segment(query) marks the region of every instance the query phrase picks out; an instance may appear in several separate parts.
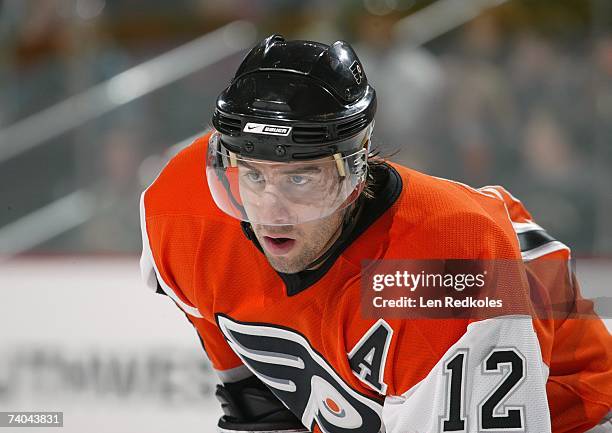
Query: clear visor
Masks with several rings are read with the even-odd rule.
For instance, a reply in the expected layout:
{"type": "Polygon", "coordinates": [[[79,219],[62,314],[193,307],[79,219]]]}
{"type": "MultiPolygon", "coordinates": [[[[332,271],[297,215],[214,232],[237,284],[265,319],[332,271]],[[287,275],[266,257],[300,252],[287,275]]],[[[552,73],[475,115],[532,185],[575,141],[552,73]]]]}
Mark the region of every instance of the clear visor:
{"type": "Polygon", "coordinates": [[[219,132],[213,132],[210,137],[207,157],[206,172],[209,187],[216,205],[224,212],[235,218],[255,224],[270,225],[295,225],[324,218],[348,206],[356,200],[365,185],[367,169],[367,143],[361,134],[354,138],[365,142],[355,144],[360,150],[348,156],[339,154],[314,160],[285,162],[275,162],[252,159],[232,153],[222,145],[219,132]]]}

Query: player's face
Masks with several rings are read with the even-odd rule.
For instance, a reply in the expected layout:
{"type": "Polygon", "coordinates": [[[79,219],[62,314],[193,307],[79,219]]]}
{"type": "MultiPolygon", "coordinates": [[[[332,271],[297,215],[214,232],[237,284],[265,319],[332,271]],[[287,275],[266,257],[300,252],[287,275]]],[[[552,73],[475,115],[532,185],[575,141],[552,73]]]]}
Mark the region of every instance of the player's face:
{"type": "Polygon", "coordinates": [[[334,159],[330,157],[304,163],[263,163],[253,160],[242,160],[238,162],[238,169],[241,199],[248,217],[253,221],[268,221],[269,224],[252,224],[255,233],[271,265],[280,272],[293,273],[301,271],[325,252],[338,236],[344,213],[343,209],[330,215],[326,210],[332,206],[339,206],[335,202],[343,187],[334,159]],[[293,223],[305,219],[311,219],[307,222],[293,223]],[[320,213],[326,213],[324,217],[316,218],[320,213]]]}
{"type": "Polygon", "coordinates": [[[318,220],[295,225],[270,226],[253,224],[253,230],[271,266],[277,271],[285,273],[294,273],[305,270],[307,266],[318,258],[330,247],[340,234],[345,208],[324,218],[318,220]]]}

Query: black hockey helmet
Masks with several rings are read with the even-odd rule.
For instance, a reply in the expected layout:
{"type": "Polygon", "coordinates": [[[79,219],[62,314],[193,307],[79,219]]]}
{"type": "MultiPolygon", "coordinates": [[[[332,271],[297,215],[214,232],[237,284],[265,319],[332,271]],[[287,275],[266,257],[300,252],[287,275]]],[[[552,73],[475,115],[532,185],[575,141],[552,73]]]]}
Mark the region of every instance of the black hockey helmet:
{"type": "MultiPolygon", "coordinates": [[[[353,202],[362,190],[366,178],[369,141],[376,109],[376,93],[368,83],[363,67],[350,45],[342,40],[329,45],[311,41],[286,41],[281,35],[272,35],[251,50],[242,62],[230,84],[218,97],[212,121],[215,130],[211,136],[207,166],[208,182],[217,205],[226,213],[246,221],[268,224],[295,224],[323,217],[353,202]],[[248,207],[263,191],[263,186],[278,169],[315,173],[314,167],[319,167],[322,178],[309,178],[308,188],[298,188],[303,178],[294,176],[294,182],[283,182],[284,189],[274,194],[298,205],[309,203],[308,210],[300,209],[300,214],[285,218],[254,216],[256,212],[248,207]],[[251,170],[250,181],[231,171],[240,166],[253,168],[254,163],[265,165],[266,170],[251,170]],[[331,183],[329,168],[333,168],[336,179],[331,183]],[[315,206],[316,201],[326,204],[324,209],[315,206]],[[313,164],[307,171],[304,164],[313,164]]],[[[274,208],[274,204],[260,202],[255,206],[274,208]]]]}

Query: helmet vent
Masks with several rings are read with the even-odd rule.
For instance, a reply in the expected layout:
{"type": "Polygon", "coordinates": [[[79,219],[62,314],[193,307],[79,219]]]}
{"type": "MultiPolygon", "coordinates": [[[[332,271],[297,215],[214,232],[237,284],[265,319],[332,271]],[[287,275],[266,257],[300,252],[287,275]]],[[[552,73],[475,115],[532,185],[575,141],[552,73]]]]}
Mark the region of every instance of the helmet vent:
{"type": "Polygon", "coordinates": [[[292,138],[297,143],[319,143],[327,141],[328,133],[328,128],[325,126],[315,126],[297,125],[293,127],[292,138]]]}
{"type": "Polygon", "coordinates": [[[363,129],[367,126],[367,115],[363,114],[359,116],[348,121],[342,122],[337,125],[337,130],[338,138],[341,139],[347,138],[357,133],[363,129]]]}
{"type": "Polygon", "coordinates": [[[240,134],[241,130],[241,120],[238,118],[233,118],[219,112],[217,112],[216,115],[217,124],[216,127],[221,133],[231,135],[235,135],[240,134]]]}

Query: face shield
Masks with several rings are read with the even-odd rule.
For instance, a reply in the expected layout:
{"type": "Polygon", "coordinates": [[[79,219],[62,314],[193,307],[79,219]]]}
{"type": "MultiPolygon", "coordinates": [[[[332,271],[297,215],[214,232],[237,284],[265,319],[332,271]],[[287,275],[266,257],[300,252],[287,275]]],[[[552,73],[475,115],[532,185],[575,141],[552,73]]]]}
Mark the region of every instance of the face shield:
{"type": "Polygon", "coordinates": [[[253,224],[268,225],[295,225],[323,218],[347,207],[355,201],[362,191],[366,180],[370,127],[350,140],[354,141],[352,148],[358,150],[348,155],[336,154],[316,159],[276,162],[250,158],[232,152],[224,146],[220,134],[216,131],[212,133],[209,142],[206,165],[207,180],[213,198],[217,206],[224,212],[233,217],[253,224]]]}

